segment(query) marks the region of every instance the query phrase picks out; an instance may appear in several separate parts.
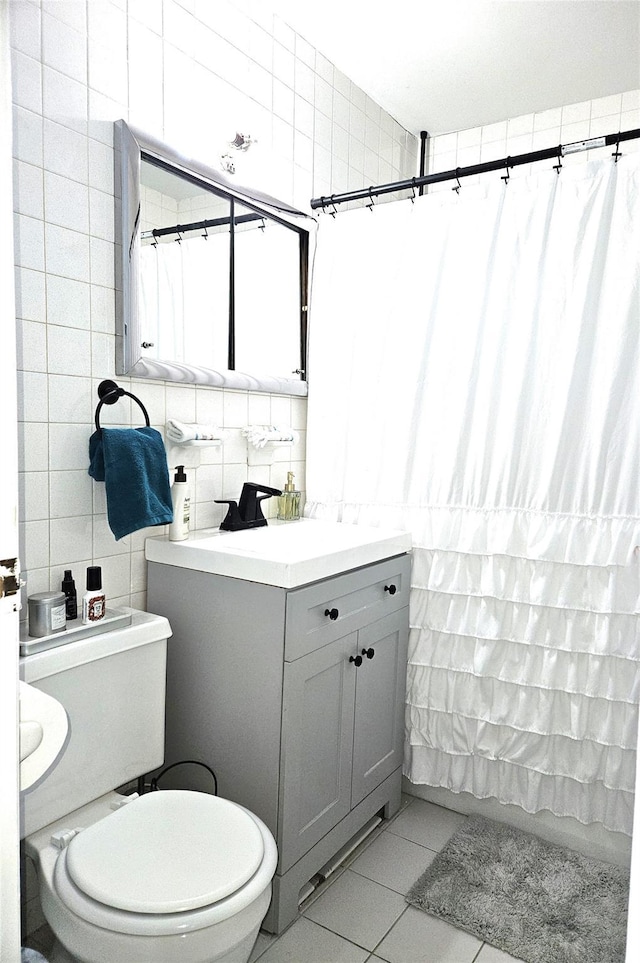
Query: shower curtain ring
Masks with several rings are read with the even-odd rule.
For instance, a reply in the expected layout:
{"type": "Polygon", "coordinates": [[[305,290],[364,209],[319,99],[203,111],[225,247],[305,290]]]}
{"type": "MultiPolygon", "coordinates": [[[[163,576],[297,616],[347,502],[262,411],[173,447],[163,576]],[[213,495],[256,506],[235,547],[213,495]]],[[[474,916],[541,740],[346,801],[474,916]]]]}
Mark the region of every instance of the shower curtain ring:
{"type": "Polygon", "coordinates": [[[374,207],[374,203],[372,191],[373,191],[373,186],[370,186],[368,190],[369,194],[370,203],[366,205],[369,210],[373,210],[374,207]]]}
{"type": "Polygon", "coordinates": [[[511,177],[509,169],[510,165],[510,157],[505,158],[505,164],[506,174],[501,176],[501,178],[504,182],[506,186],[511,177]]]}
{"type": "Polygon", "coordinates": [[[458,194],[459,194],[461,188],[461,184],[459,178],[459,172],[460,168],[456,168],[455,172],[455,176],[457,184],[456,186],[451,189],[458,194]]]}

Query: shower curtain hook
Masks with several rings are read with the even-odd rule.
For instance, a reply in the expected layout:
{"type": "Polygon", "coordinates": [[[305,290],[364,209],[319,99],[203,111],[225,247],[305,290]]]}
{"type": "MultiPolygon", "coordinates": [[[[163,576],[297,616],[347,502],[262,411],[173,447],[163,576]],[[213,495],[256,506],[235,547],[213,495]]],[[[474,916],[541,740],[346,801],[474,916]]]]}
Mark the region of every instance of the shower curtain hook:
{"type": "Polygon", "coordinates": [[[178,237],[174,239],[177,243],[181,244],[182,238],[182,233],[180,230],[176,230],[178,237]]]}
{"type": "Polygon", "coordinates": [[[612,156],[617,165],[619,157],[623,154],[619,151],[620,139],[620,132],[619,130],[617,137],[615,145],[615,149],[612,156]]]}
{"type": "Polygon", "coordinates": [[[335,203],[333,199],[333,194],[331,197],[327,198],[325,203],[325,199],[323,197],[322,210],[324,211],[326,206],[327,208],[330,203],[334,210],[328,210],[327,213],[335,219],[336,214],[337,210],[335,203]]]}
{"type": "Polygon", "coordinates": [[[557,150],[558,162],[554,167],[554,169],[559,176],[562,166],[563,168],[562,161],[562,147],[563,146],[559,145],[557,150]]]}
{"type": "Polygon", "coordinates": [[[509,166],[510,157],[507,157],[505,160],[506,175],[501,175],[501,178],[504,182],[506,187],[510,179],[510,175],[509,166]]]}
{"type": "Polygon", "coordinates": [[[415,203],[416,190],[415,189],[415,178],[412,179],[411,189],[412,193],[410,198],[409,198],[412,204],[415,203]]]}
{"type": "Polygon", "coordinates": [[[461,184],[459,178],[459,172],[460,168],[456,168],[455,172],[455,176],[457,183],[457,185],[451,189],[458,194],[459,194],[461,188],[461,184]]]}
{"type": "Polygon", "coordinates": [[[208,231],[206,223],[204,225],[204,232],[202,235],[203,238],[208,240],[208,231]]]}
{"type": "Polygon", "coordinates": [[[368,190],[369,194],[370,203],[366,205],[368,209],[372,211],[374,207],[374,203],[372,191],[373,191],[373,186],[370,186],[368,190]]]}

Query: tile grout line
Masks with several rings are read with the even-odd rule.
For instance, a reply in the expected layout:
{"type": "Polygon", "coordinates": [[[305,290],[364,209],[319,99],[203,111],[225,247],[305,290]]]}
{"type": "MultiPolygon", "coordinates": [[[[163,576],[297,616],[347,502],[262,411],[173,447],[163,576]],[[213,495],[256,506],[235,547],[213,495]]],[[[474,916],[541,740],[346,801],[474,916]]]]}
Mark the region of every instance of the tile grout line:
{"type": "Polygon", "coordinates": [[[378,942],[373,950],[369,951],[374,955],[376,954],[376,951],[387,937],[396,925],[403,917],[406,913],[410,906],[407,903],[401,913],[389,928],[389,929],[385,934],[378,942]]]}

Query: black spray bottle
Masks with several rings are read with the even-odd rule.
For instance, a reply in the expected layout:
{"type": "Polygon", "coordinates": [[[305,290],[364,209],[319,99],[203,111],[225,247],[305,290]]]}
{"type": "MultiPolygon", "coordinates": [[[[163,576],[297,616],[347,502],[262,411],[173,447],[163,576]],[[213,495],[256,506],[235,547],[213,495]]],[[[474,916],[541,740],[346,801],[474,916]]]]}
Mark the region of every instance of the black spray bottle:
{"type": "Polygon", "coordinates": [[[75,584],[71,570],[65,570],[61,587],[65,597],[66,620],[72,620],[77,618],[77,594],[75,584]]]}

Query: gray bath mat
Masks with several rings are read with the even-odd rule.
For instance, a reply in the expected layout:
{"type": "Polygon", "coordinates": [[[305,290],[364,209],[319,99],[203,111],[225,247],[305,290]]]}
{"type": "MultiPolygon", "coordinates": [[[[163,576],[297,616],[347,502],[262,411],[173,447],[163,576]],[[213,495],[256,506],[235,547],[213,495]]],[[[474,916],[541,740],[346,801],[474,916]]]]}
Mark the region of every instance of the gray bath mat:
{"type": "Polygon", "coordinates": [[[624,963],[629,876],[625,870],[591,859],[506,825],[479,817],[471,817],[452,837],[407,894],[407,902],[466,931],[527,963],[624,963]]]}

